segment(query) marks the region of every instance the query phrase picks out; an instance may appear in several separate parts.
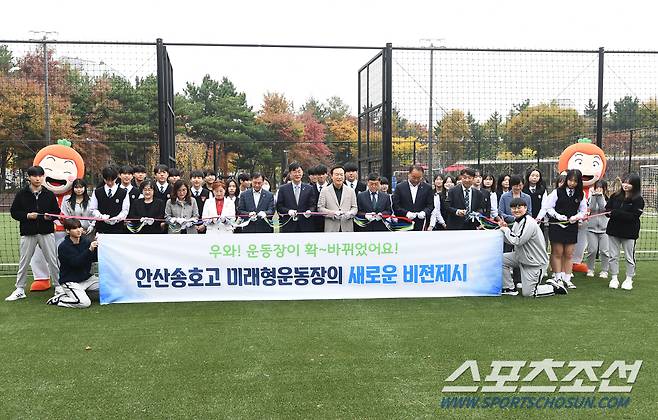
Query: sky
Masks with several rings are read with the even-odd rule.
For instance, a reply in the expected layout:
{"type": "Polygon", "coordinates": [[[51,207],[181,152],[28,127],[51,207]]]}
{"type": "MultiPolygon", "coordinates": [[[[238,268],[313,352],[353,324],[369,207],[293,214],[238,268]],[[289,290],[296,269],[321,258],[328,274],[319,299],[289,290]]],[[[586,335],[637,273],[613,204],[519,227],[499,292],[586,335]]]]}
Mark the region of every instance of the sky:
{"type": "MultiPolygon", "coordinates": [[[[110,2],[72,1],[58,2],[37,0],[29,2],[6,2],[3,6],[0,40],[37,38],[30,30],[57,31],[49,37],[57,40],[144,41],[186,42],[384,46],[389,41],[395,46],[426,46],[430,43],[450,47],[561,49],[615,49],[628,50],[657,49],[654,31],[655,17],[647,3],[631,0],[623,2],[557,0],[543,3],[524,1],[389,1],[365,2],[337,0],[329,2],[283,1],[204,2],[196,1],[131,1],[117,0],[110,2]]],[[[357,108],[357,70],[377,51],[319,50],[245,48],[169,47],[169,53],[174,70],[176,91],[182,91],[186,82],[199,83],[205,74],[217,79],[226,76],[242,91],[246,92],[248,102],[258,110],[264,93],[270,91],[283,92],[298,107],[310,97],[322,100],[335,95],[344,99],[355,113],[357,108]]],[[[62,47],[58,53],[107,66],[130,76],[151,71],[155,65],[154,47],[135,47],[126,52],[104,47],[62,47]]],[[[589,73],[592,60],[584,59],[579,65],[589,73]]],[[[548,97],[561,94],[563,87],[557,87],[555,92],[547,92],[548,97]]],[[[485,118],[491,107],[482,107],[481,118],[485,118]]],[[[479,69],[485,77],[487,69],[479,69]]]]}

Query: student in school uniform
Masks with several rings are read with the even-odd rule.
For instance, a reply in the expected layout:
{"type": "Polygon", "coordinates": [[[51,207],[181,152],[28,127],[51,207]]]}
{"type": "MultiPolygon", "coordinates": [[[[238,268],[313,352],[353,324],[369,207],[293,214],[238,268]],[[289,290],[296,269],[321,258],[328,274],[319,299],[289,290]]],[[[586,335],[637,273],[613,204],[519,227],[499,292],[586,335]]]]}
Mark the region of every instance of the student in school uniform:
{"type": "Polygon", "coordinates": [[[276,206],[277,211],[281,225],[280,232],[285,233],[308,232],[314,232],[315,228],[313,221],[311,219],[311,213],[315,211],[316,207],[316,194],[310,185],[302,182],[302,178],[304,173],[300,164],[296,162],[292,162],[289,166],[283,183],[279,188],[277,193],[276,206]]]}
{"type": "Polygon", "coordinates": [[[601,270],[599,273],[599,278],[608,279],[609,261],[609,239],[606,233],[608,218],[601,215],[606,212],[605,207],[608,200],[608,195],[607,180],[599,179],[593,184],[590,194],[588,205],[589,213],[590,217],[587,224],[587,236],[588,254],[586,259],[586,263],[588,267],[586,277],[594,277],[595,273],[595,264],[597,255],[599,255],[601,260],[601,270]]]}
{"type": "MultiPolygon", "coordinates": [[[[238,198],[245,191],[249,188],[251,187],[251,179],[250,174],[246,173],[240,173],[237,177],[237,181],[239,185],[239,189],[236,194],[238,198]]],[[[236,206],[238,205],[237,201],[236,203],[235,201],[236,206]]]]}
{"type": "Polygon", "coordinates": [[[181,179],[183,175],[181,171],[176,168],[169,168],[167,180],[169,184],[173,186],[177,181],[181,179]]]}
{"type": "Polygon", "coordinates": [[[411,165],[408,171],[408,180],[398,183],[392,195],[392,205],[394,212],[397,216],[408,218],[414,222],[414,231],[421,231],[425,229],[425,224],[428,222],[434,207],[434,197],[432,189],[430,185],[423,181],[424,173],[424,168],[419,165],[411,165]]]}
{"type": "MultiPolygon", "coordinates": [[[[538,219],[539,213],[541,212],[542,204],[547,196],[547,190],[546,185],[540,170],[536,168],[532,168],[526,171],[525,181],[523,189],[524,193],[530,196],[532,207],[530,212],[533,218],[538,219]]],[[[548,239],[548,225],[541,222],[539,222],[542,229],[545,239],[548,239]]]]}
{"type": "Polygon", "coordinates": [[[496,184],[497,186],[497,191],[496,189],[497,197],[496,201],[497,203],[501,200],[500,199],[504,193],[509,191],[510,187],[509,185],[510,175],[508,174],[502,174],[504,175],[500,175],[498,179],[496,184]]]}
{"type": "Polygon", "coordinates": [[[641,180],[637,174],[629,174],[622,179],[622,188],[611,196],[606,205],[605,210],[610,211],[606,232],[609,238],[610,268],[611,279],[608,287],[615,289],[619,287],[618,275],[619,271],[619,258],[621,249],[623,249],[626,261],[626,278],[621,285],[621,289],[632,290],[635,271],[635,250],[636,242],[639,237],[641,218],[644,209],[645,203],[641,193],[641,180]]]}
{"type": "Polygon", "coordinates": [[[199,212],[195,201],[191,198],[187,182],[179,179],[174,185],[172,189],[172,196],[165,204],[165,218],[168,223],[176,222],[182,228],[177,233],[177,228],[170,225],[168,228],[168,234],[178,233],[185,234],[197,234],[200,226],[195,224],[199,217],[199,212]]]}
{"type": "Polygon", "coordinates": [[[239,196],[237,213],[240,215],[248,215],[245,217],[251,219],[250,223],[242,228],[242,233],[272,233],[274,228],[267,222],[274,214],[275,210],[274,197],[272,193],[263,189],[262,187],[264,179],[263,175],[259,173],[253,173],[251,181],[251,187],[239,196]]]}
{"type": "Polygon", "coordinates": [[[130,205],[130,199],[126,190],[119,187],[115,181],[118,176],[118,170],[110,165],[102,169],[102,177],[104,181],[104,185],[95,189],[90,200],[89,209],[94,217],[103,219],[103,221],[95,221],[95,229],[97,233],[114,234],[119,234],[124,233],[124,224],[121,222],[128,216],[130,205]]]}
{"type": "Polygon", "coordinates": [[[465,168],[460,171],[461,185],[456,185],[448,191],[448,196],[446,202],[448,213],[447,228],[450,230],[475,230],[480,225],[475,221],[468,216],[472,212],[486,213],[490,211],[486,207],[482,192],[476,189],[472,188],[472,181],[475,175],[475,171],[470,168],[465,168]]]}
{"type": "MultiPolygon", "coordinates": [[[[204,207],[205,201],[213,197],[213,195],[211,191],[205,188],[204,183],[204,173],[199,170],[193,170],[190,174],[190,191],[192,198],[196,201],[198,210],[202,212],[204,207]]],[[[203,224],[198,231],[199,235],[205,233],[206,227],[203,224]]]]}
{"type": "Polygon", "coordinates": [[[556,280],[564,282],[568,288],[576,288],[572,281],[572,257],[578,235],[578,222],[587,214],[587,203],[583,191],[582,172],[577,169],[570,169],[566,175],[566,182],[560,187],[554,190],[547,198],[546,206],[550,221],[549,232],[551,247],[551,265],[554,271],[556,280]]]}
{"type": "Polygon", "coordinates": [[[119,168],[119,178],[120,182],[119,187],[126,190],[131,203],[137,199],[141,193],[138,188],[133,185],[132,182],[134,178],[134,172],[133,168],[129,165],[125,165],[119,168]]]}
{"type": "Polygon", "coordinates": [[[212,191],[212,185],[217,178],[216,174],[213,170],[208,168],[204,170],[204,186],[207,190],[212,191]]]}
{"type": "Polygon", "coordinates": [[[358,165],[353,162],[349,162],[344,165],[345,175],[345,185],[346,185],[354,190],[356,194],[366,190],[366,184],[359,179],[358,169],[358,165]]]}
{"type": "Polygon", "coordinates": [[[490,217],[495,220],[498,220],[499,216],[498,209],[498,200],[496,192],[496,179],[494,175],[490,174],[484,174],[482,184],[481,192],[486,195],[487,193],[489,194],[490,212],[490,217]]]}
{"type": "Polygon", "coordinates": [[[234,178],[230,178],[225,182],[226,187],[225,198],[233,202],[234,206],[237,207],[238,201],[238,196],[240,191],[238,182],[234,178]]]}
{"type": "Polygon", "coordinates": [[[63,287],[64,293],[53,297],[47,301],[47,304],[62,307],[82,309],[87,308],[92,304],[87,291],[99,291],[99,280],[97,276],[91,274],[92,263],[97,261],[97,255],[98,241],[92,241],[84,236],[84,231],[78,219],[64,219],[63,224],[67,235],[58,248],[58,254],[60,265],[60,281],[63,287]]]}
{"type": "Polygon", "coordinates": [[[367,187],[366,191],[360,192],[357,196],[357,201],[358,213],[363,215],[369,223],[364,227],[360,230],[366,232],[383,231],[389,231],[384,222],[384,217],[389,216],[393,213],[392,206],[389,195],[381,190],[380,183],[381,179],[379,175],[375,173],[371,173],[368,177],[367,187]]]}
{"type": "Polygon", "coordinates": [[[159,164],[154,167],[154,178],[156,182],[154,194],[154,197],[161,200],[165,202],[171,199],[172,195],[172,185],[168,183],[169,172],[169,168],[163,164],[159,164]]]}
{"type": "Polygon", "coordinates": [[[384,176],[381,176],[381,180],[380,187],[381,191],[389,195],[390,196],[391,195],[390,186],[390,182],[388,178],[384,176]]]}
{"type": "Polygon", "coordinates": [[[27,269],[37,246],[41,249],[47,263],[49,274],[55,286],[55,295],[63,293],[59,280],[59,270],[54,232],[54,225],[51,218],[43,214],[60,214],[60,208],[54,193],[43,187],[45,172],[41,166],[32,166],[26,171],[29,178],[29,185],[17,192],[11,206],[10,213],[12,218],[20,223],[19,228],[20,236],[19,261],[15,289],[5,300],[10,302],[26,298],[25,289],[27,282],[27,269]]]}
{"type": "MultiPolygon", "coordinates": [[[[89,207],[90,198],[87,191],[87,183],[82,179],[76,179],[73,183],[72,188],[72,192],[69,196],[65,196],[62,202],[61,210],[63,215],[70,216],[75,216],[87,218],[93,217],[89,207]]],[[[91,238],[95,237],[94,230],[94,225],[92,221],[84,219],[79,219],[85,235],[91,238]]]]}
{"type": "Polygon", "coordinates": [[[446,204],[447,194],[444,183],[445,178],[443,174],[437,174],[434,179],[433,183],[434,203],[434,208],[431,215],[428,230],[444,230],[447,228],[445,220],[447,219],[448,213],[446,204]]]}
{"type": "Polygon", "coordinates": [[[512,276],[511,271],[518,268],[520,272],[521,288],[523,296],[530,297],[541,297],[559,294],[567,294],[567,289],[560,283],[550,279],[545,284],[541,285],[542,271],[547,264],[548,258],[544,244],[545,242],[540,227],[528,212],[527,203],[520,197],[511,199],[510,206],[514,220],[511,229],[505,221],[500,221],[501,231],[504,236],[504,241],[512,246],[515,251],[503,253],[503,295],[518,295],[512,276]]]}
{"type": "MultiPolygon", "coordinates": [[[[330,185],[327,181],[327,177],[328,169],[325,165],[321,164],[309,169],[309,179],[313,178],[316,181],[309,184],[314,188],[314,192],[316,193],[316,208],[319,196],[323,188],[327,187],[330,185]]],[[[315,232],[324,232],[324,216],[320,215],[315,215],[311,217],[315,226],[315,232]]]]}
{"type": "Polygon", "coordinates": [[[434,179],[433,183],[434,203],[434,207],[431,214],[429,225],[427,226],[427,230],[445,230],[447,227],[445,220],[448,214],[446,204],[447,193],[444,187],[444,176],[441,174],[437,174],[434,179]]]}
{"type": "Polygon", "coordinates": [[[133,172],[134,177],[132,181],[133,185],[134,186],[139,189],[141,186],[142,182],[144,182],[146,178],[146,168],[142,165],[137,165],[133,167],[134,174],[133,172]]]}
{"type": "Polygon", "coordinates": [[[221,180],[216,180],[213,184],[213,199],[205,200],[202,217],[207,225],[206,230],[207,234],[232,234],[234,231],[230,224],[236,220],[236,209],[233,201],[227,198],[225,188],[225,183],[221,180]]]}
{"type": "Polygon", "coordinates": [[[153,180],[147,179],[141,183],[141,197],[136,200],[131,204],[128,217],[130,219],[138,219],[144,224],[138,233],[145,234],[160,234],[165,233],[163,220],[165,217],[165,202],[154,197],[156,186],[153,180]]]}

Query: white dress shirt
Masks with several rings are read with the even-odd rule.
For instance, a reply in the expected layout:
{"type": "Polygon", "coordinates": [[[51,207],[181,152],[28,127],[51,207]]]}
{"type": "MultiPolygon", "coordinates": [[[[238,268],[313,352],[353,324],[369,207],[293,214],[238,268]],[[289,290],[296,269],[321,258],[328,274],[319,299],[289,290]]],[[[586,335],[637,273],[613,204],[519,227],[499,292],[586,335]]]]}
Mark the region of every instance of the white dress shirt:
{"type": "Polygon", "coordinates": [[[412,203],[416,204],[415,203],[417,194],[420,183],[414,186],[414,185],[409,182],[409,185],[412,199],[412,203]]]}

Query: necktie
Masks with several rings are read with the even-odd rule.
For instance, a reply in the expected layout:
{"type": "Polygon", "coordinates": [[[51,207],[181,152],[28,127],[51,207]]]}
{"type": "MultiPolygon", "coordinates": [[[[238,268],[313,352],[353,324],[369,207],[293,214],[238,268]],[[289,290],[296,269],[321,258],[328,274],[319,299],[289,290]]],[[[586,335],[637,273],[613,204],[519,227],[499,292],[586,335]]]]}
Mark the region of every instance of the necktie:
{"type": "Polygon", "coordinates": [[[199,191],[198,190],[194,192],[194,196],[197,197],[199,196],[199,191]]]}
{"type": "Polygon", "coordinates": [[[573,196],[573,190],[569,189],[568,192],[568,196],[571,197],[573,196]]]}
{"type": "Polygon", "coordinates": [[[376,207],[377,201],[377,194],[375,192],[371,192],[371,199],[373,211],[376,207]]]}
{"type": "Polygon", "coordinates": [[[164,193],[165,189],[164,186],[161,185],[160,188],[160,192],[163,193],[164,193]]]}
{"type": "Polygon", "coordinates": [[[323,187],[324,186],[319,184],[318,187],[318,191],[321,192],[321,191],[323,187]]]}
{"type": "Polygon", "coordinates": [[[465,210],[468,212],[470,212],[470,198],[469,193],[470,189],[466,189],[465,192],[464,198],[465,206],[465,210]]]}
{"type": "Polygon", "coordinates": [[[530,190],[530,191],[533,195],[535,192],[535,187],[531,187],[530,190]]]}
{"type": "Polygon", "coordinates": [[[112,191],[110,188],[108,191],[107,197],[108,195],[108,198],[111,198],[113,194],[112,195],[112,191]]]}
{"type": "Polygon", "coordinates": [[[294,192],[296,204],[299,204],[300,191],[300,187],[298,185],[294,185],[294,192]]]}

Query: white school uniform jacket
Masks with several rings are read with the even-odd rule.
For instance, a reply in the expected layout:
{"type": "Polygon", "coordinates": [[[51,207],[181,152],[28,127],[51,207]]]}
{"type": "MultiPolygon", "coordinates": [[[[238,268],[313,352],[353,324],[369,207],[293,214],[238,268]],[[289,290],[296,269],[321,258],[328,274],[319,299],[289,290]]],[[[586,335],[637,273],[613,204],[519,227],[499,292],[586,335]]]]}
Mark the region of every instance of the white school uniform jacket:
{"type": "MultiPolygon", "coordinates": [[[[236,214],[235,201],[226,198],[225,197],[221,215],[235,221],[236,214]]],[[[202,218],[218,217],[215,200],[214,198],[205,200],[202,216],[202,218]]],[[[211,223],[207,225],[207,234],[222,233],[233,233],[233,230],[228,227],[223,223],[211,223]]]]}

